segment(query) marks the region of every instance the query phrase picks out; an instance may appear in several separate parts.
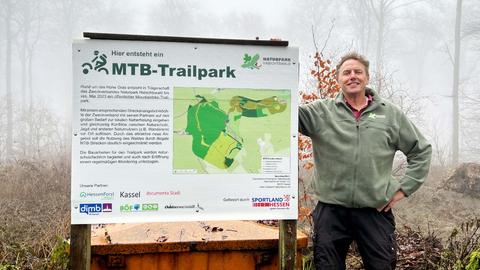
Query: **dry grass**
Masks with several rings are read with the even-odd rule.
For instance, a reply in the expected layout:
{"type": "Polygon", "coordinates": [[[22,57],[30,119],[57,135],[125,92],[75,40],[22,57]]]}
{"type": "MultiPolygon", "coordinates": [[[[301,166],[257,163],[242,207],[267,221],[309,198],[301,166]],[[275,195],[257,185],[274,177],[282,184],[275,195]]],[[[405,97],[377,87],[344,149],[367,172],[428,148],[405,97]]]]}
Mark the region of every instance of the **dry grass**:
{"type": "Polygon", "coordinates": [[[480,199],[452,191],[444,188],[445,180],[452,174],[452,170],[437,168],[432,168],[428,179],[424,185],[415,193],[411,197],[404,200],[396,207],[395,212],[397,223],[401,226],[405,225],[414,228],[419,228],[422,232],[433,231],[445,242],[454,228],[467,220],[480,216],[480,199]]]}
{"type": "MultiPolygon", "coordinates": [[[[65,263],[52,260],[52,255],[56,248],[59,239],[68,238],[70,226],[70,171],[68,160],[58,160],[54,162],[37,162],[19,161],[0,165],[0,270],[33,269],[66,269],[65,263]]],[[[463,222],[476,216],[480,216],[480,200],[448,190],[443,189],[444,179],[448,178],[449,172],[444,170],[434,169],[425,185],[408,199],[403,201],[395,210],[399,232],[404,234],[405,241],[410,241],[426,252],[425,246],[429,245],[428,237],[432,232],[443,239],[446,247],[451,232],[463,222]],[[415,229],[415,236],[420,232],[423,237],[413,238],[402,232],[405,227],[415,229]]],[[[308,234],[311,223],[306,217],[298,223],[308,234]]],[[[302,197],[302,205],[310,209],[313,205],[307,197],[302,197]]],[[[303,192],[308,192],[307,184],[301,188],[303,192]]],[[[348,269],[360,269],[352,267],[348,269]]]]}
{"type": "Polygon", "coordinates": [[[70,203],[70,184],[69,167],[65,161],[49,162],[41,162],[18,161],[0,165],[0,218],[0,264],[0,268],[9,269],[59,269],[51,260],[51,256],[59,237],[65,238],[69,235],[70,217],[70,203]]]}

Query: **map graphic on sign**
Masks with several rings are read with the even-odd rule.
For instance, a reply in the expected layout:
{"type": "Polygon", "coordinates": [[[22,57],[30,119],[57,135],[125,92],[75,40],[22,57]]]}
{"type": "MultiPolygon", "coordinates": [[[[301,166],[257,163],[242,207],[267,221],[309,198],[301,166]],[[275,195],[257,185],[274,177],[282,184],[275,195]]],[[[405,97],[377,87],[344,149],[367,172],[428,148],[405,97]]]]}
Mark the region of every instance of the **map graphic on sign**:
{"type": "Polygon", "coordinates": [[[290,144],[290,90],[255,89],[211,88],[174,87],[174,115],[173,158],[173,171],[177,174],[236,173],[260,173],[265,172],[267,164],[266,160],[273,158],[289,162],[290,144]]]}

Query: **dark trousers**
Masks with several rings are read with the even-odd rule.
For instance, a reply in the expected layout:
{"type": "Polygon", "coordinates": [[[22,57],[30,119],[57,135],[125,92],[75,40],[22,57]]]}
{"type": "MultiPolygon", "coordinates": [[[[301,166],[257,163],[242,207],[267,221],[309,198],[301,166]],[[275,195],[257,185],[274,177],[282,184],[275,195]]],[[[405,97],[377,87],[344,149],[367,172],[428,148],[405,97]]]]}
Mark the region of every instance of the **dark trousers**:
{"type": "Polygon", "coordinates": [[[386,270],[395,269],[396,261],[396,242],[394,233],[395,229],[395,223],[392,211],[384,212],[379,212],[373,208],[348,208],[336,205],[328,204],[319,202],[312,214],[314,222],[314,262],[317,270],[324,269],[345,269],[345,261],[348,249],[353,240],[355,240],[362,258],[363,263],[366,270],[386,270]]]}

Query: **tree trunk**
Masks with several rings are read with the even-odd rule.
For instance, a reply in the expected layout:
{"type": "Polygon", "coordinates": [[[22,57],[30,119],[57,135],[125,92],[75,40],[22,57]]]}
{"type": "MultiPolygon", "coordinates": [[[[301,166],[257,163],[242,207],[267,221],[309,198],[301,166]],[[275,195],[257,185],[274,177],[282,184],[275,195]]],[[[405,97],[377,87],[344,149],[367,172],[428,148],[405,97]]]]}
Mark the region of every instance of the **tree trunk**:
{"type": "Polygon", "coordinates": [[[5,0],[5,9],[6,13],[5,26],[6,33],[5,31],[6,39],[5,38],[6,46],[6,59],[5,63],[6,69],[6,115],[7,119],[6,132],[6,158],[8,160],[12,159],[13,155],[13,117],[12,100],[11,77],[12,70],[11,59],[12,50],[11,25],[11,20],[12,6],[10,0],[5,0]]]}
{"type": "Polygon", "coordinates": [[[377,81],[376,90],[379,95],[382,91],[383,85],[382,71],[383,67],[383,49],[385,22],[385,14],[386,10],[385,3],[383,0],[380,3],[378,14],[378,34],[376,50],[376,67],[377,81]]]}
{"type": "Polygon", "coordinates": [[[455,41],[454,64],[453,77],[452,106],[453,110],[452,125],[452,165],[457,165],[459,161],[459,100],[458,96],[459,90],[459,80],[460,58],[460,53],[461,39],[460,34],[461,26],[462,0],[457,0],[456,14],[455,33],[455,41]]]}
{"type": "Polygon", "coordinates": [[[19,134],[20,138],[20,142],[23,158],[25,158],[27,153],[26,135],[27,127],[27,68],[27,54],[28,32],[27,28],[25,24],[25,28],[21,30],[23,30],[23,37],[21,51],[20,53],[21,57],[21,113],[21,117],[22,121],[20,122],[22,127],[21,128],[22,132],[19,134]]]}
{"type": "Polygon", "coordinates": [[[34,155],[35,150],[33,146],[33,121],[34,117],[33,116],[34,98],[32,81],[33,71],[32,65],[33,59],[33,47],[31,47],[30,49],[29,47],[28,68],[28,90],[29,94],[28,115],[27,117],[28,121],[28,140],[29,150],[31,154],[32,159],[33,158],[35,154],[34,155]]]}

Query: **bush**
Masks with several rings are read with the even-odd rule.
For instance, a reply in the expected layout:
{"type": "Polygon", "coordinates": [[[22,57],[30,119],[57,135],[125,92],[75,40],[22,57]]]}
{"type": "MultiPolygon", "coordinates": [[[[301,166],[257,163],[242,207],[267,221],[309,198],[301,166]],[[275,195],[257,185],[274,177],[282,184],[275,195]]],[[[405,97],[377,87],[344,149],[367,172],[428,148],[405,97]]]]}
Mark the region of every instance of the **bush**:
{"type": "Polygon", "coordinates": [[[34,162],[22,160],[0,165],[0,182],[3,186],[0,190],[0,214],[1,218],[0,223],[0,269],[65,269],[64,262],[57,253],[59,238],[64,239],[68,237],[70,225],[70,182],[69,169],[64,160],[49,162],[38,161],[34,162]],[[53,260],[51,254],[55,255],[53,260]]]}
{"type": "Polygon", "coordinates": [[[462,223],[459,227],[454,229],[451,233],[447,241],[447,247],[442,253],[441,259],[438,265],[438,269],[459,269],[476,270],[480,269],[479,265],[480,257],[480,218],[474,218],[462,223]]]}

